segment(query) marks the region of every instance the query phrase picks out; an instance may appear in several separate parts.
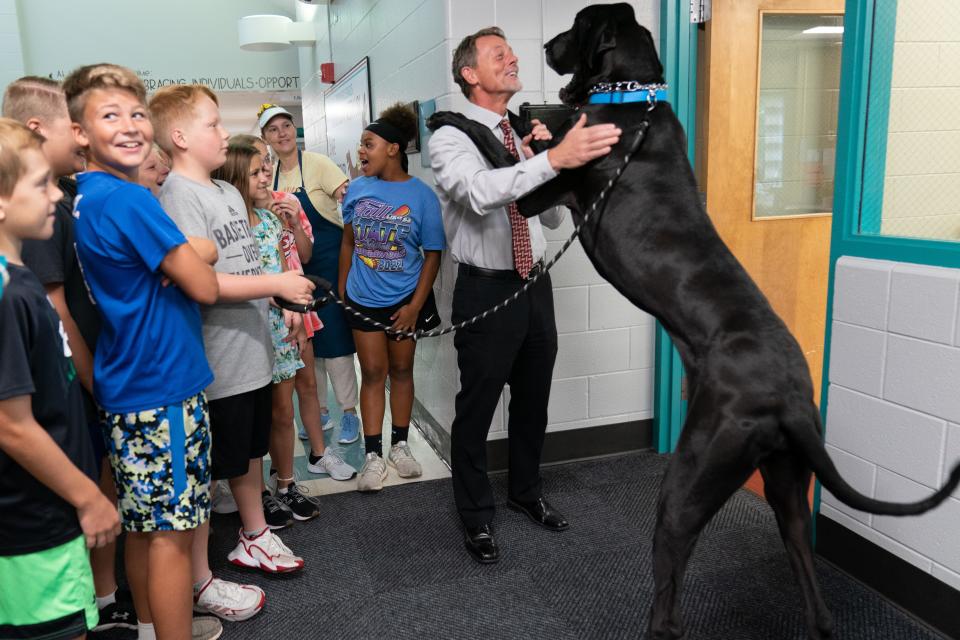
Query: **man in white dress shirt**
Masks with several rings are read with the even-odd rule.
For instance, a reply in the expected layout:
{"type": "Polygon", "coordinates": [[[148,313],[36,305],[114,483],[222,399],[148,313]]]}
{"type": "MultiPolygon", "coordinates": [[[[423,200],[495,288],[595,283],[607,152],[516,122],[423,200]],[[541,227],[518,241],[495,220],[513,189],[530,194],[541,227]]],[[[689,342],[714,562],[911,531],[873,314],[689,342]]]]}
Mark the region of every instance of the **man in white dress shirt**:
{"type": "MultiPolygon", "coordinates": [[[[614,125],[585,126],[585,117],[554,148],[536,155],[529,147],[531,139],[549,139],[549,131],[535,120],[533,132],[521,140],[506,119],[508,102],[521,88],[517,59],[500,29],[491,26],[463,39],[453,56],[453,77],[470,102],[462,115],[489,128],[519,163],[495,170],[464,131],[451,125],[439,128],[429,140],[430,155],[441,202],[448,244],[458,268],[451,318],[454,323],[470,318],[513,294],[542,269],[546,243],[540,223],[554,229],[562,223],[563,211],[557,208],[528,219],[520,217],[515,201],[556,176],[559,169],[576,168],[608,153],[621,134],[614,125]]],[[[505,309],[455,334],[461,383],[452,430],[451,456],[455,503],[464,527],[466,548],[477,562],[491,563],[499,560],[499,550],[492,527],[494,500],[487,473],[486,442],[491,421],[505,383],[510,383],[508,505],[546,528],[558,531],[568,528],[567,520],[543,498],[539,471],[553,368],[557,351],[557,336],[550,278],[545,273],[527,293],[505,309]]]]}

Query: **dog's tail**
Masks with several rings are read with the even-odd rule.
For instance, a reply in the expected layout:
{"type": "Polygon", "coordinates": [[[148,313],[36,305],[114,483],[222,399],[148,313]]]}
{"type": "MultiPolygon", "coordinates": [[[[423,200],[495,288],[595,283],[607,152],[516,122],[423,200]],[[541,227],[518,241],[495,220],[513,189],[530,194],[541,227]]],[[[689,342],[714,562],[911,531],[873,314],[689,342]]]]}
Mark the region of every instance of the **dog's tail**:
{"type": "MultiPolygon", "coordinates": [[[[808,420],[802,423],[785,424],[785,428],[791,441],[802,451],[821,484],[843,503],[857,510],[880,515],[904,516],[921,514],[937,506],[952,494],[960,483],[960,462],[954,466],[946,483],[938,490],[927,498],[912,503],[898,503],[879,500],[861,494],[843,479],[827,452],[821,439],[822,429],[814,429],[808,420]]],[[[821,422],[819,412],[813,408],[813,419],[818,427],[821,422]]]]}

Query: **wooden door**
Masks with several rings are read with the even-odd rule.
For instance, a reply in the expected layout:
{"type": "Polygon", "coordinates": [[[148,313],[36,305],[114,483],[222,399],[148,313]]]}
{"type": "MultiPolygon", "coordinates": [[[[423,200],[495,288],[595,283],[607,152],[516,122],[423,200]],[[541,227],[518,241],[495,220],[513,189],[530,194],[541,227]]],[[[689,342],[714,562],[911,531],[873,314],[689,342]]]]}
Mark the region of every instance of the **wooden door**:
{"type": "MultiPolygon", "coordinates": [[[[832,199],[832,174],[828,149],[801,149],[786,131],[781,132],[780,160],[790,164],[779,187],[771,187],[787,201],[798,173],[797,193],[817,192],[808,202],[824,204],[822,212],[813,206],[777,209],[778,200],[771,201],[766,180],[776,175],[777,126],[770,127],[770,97],[779,99],[776,105],[790,122],[796,121],[798,104],[803,113],[807,99],[802,88],[792,94],[789,87],[771,94],[770,83],[790,85],[790,78],[815,77],[814,84],[831,86],[833,69],[827,71],[831,78],[816,77],[816,70],[790,71],[792,44],[776,44],[772,24],[810,20],[842,21],[844,0],[725,0],[713,3],[713,16],[700,36],[698,80],[698,178],[706,195],[707,209],[722,238],[753,277],[797,339],[807,359],[819,402],[825,329],[832,199]],[[791,157],[799,148],[803,158],[791,157]],[[822,184],[827,177],[831,184],[822,184]]],[[[762,481],[757,473],[746,486],[762,495],[762,481]]],[[[839,54],[837,50],[836,89],[839,93],[839,54]]],[[[835,141],[836,117],[834,110],[832,133],[835,141]]],[[[819,113],[819,122],[829,120],[819,113]]]]}

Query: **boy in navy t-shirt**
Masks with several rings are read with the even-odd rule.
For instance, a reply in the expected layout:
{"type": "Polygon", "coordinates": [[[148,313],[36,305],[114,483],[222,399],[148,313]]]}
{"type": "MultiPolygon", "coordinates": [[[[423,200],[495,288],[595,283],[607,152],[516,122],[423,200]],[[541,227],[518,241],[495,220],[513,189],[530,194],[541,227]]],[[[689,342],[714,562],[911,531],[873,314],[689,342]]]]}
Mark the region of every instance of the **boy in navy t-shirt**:
{"type": "Polygon", "coordinates": [[[43,138],[16,121],[0,117],[0,251],[9,261],[9,274],[0,307],[0,514],[0,637],[68,639],[82,635],[97,624],[98,616],[87,549],[106,546],[120,532],[117,512],[93,480],[96,475],[77,378],[63,327],[36,276],[22,265],[22,240],[48,238],[53,233],[53,207],[62,194],[53,182],[50,166],[41,149],[43,138]]]}
{"type": "Polygon", "coordinates": [[[138,168],[152,149],[153,129],[147,113],[144,87],[132,70],[112,65],[92,65],[73,71],[63,84],[78,141],[87,149],[88,171],[78,176],[78,195],[75,207],[77,251],[84,276],[103,321],[94,360],[94,395],[104,412],[108,452],[117,487],[122,525],[127,532],[128,575],[143,633],[167,637],[188,637],[192,626],[191,549],[193,531],[209,518],[209,436],[206,400],[202,390],[214,379],[204,355],[198,302],[211,304],[219,294],[216,276],[146,188],[136,184],[138,168]]]}

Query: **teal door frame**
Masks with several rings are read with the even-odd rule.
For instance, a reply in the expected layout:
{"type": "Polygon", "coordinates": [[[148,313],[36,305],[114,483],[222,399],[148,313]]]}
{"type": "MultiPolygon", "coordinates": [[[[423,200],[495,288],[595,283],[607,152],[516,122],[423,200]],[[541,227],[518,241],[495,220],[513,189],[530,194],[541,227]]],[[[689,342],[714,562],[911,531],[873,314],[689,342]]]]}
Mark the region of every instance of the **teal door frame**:
{"type": "MultiPolygon", "coordinates": [[[[660,56],[663,63],[665,80],[669,86],[670,102],[687,135],[687,149],[690,162],[694,162],[695,146],[697,49],[697,25],[690,22],[690,0],[660,0],[660,56]]],[[[684,378],[683,367],[678,353],[663,327],[657,322],[655,334],[654,445],[658,453],[667,453],[673,451],[679,438],[686,412],[686,400],[683,396],[684,378]]]]}

